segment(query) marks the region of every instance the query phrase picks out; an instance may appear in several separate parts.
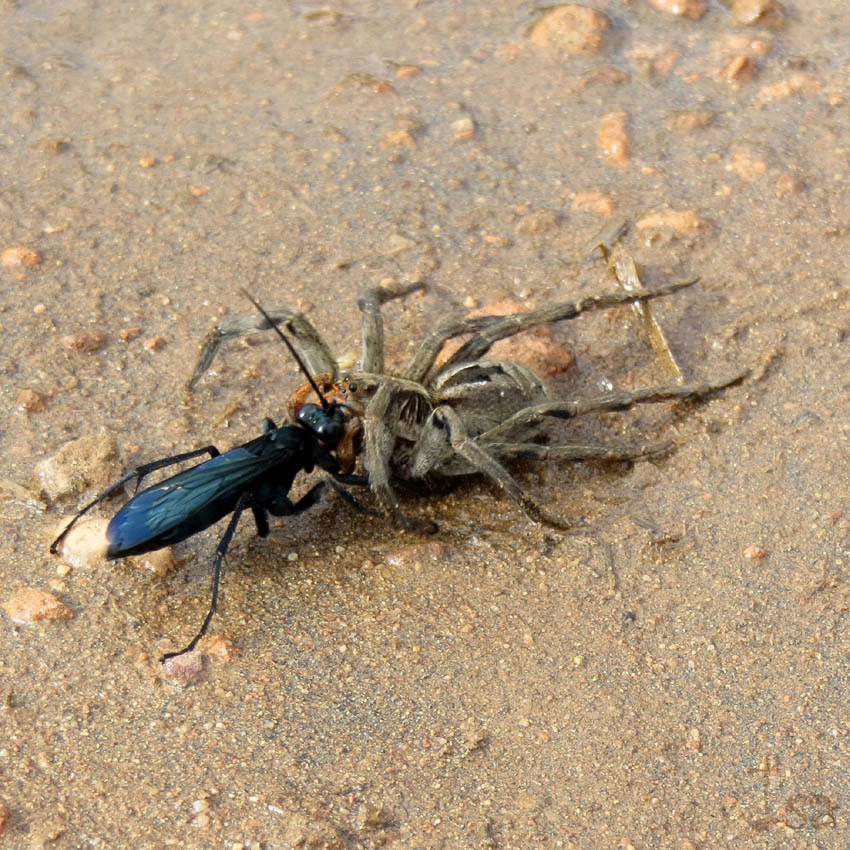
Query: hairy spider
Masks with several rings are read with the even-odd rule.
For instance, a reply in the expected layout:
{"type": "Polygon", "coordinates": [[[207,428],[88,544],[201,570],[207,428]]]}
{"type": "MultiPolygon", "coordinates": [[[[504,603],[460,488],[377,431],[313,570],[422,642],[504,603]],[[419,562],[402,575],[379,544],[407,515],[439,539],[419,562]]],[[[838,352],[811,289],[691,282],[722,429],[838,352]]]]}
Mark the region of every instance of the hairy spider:
{"type": "MultiPolygon", "coordinates": [[[[387,374],[384,364],[384,334],[381,305],[423,287],[418,283],[369,289],[357,302],[362,315],[362,350],[359,370],[343,374],[325,341],[304,315],[284,308],[267,311],[274,322],[286,324],[301,352],[304,362],[328,400],[344,404],[350,417],[346,435],[335,450],[342,472],[350,472],[360,457],[378,506],[405,530],[434,532],[434,523],[407,517],[400,507],[394,485],[433,486],[459,475],[482,474],[494,482],[534,520],[563,528],[568,521],[545,510],[515,480],[503,464],[518,459],[569,461],[593,459],[628,460],[660,454],[668,444],[638,448],[591,445],[545,445],[538,441],[547,418],[569,419],[589,413],[626,410],[637,404],[703,398],[744,379],[746,371],[715,381],[675,384],[630,391],[612,391],[584,400],[555,400],[535,373],[518,363],[485,359],[493,343],[536,326],[571,319],[585,312],[648,301],[692,285],[694,280],[638,291],[617,291],[560,303],[514,315],[452,320],[438,327],[421,342],[408,366],[398,375],[387,374]],[[469,338],[445,360],[438,363],[438,356],[447,340],[464,336],[469,338]]],[[[212,330],[205,340],[189,389],[210,366],[222,341],[271,327],[267,319],[258,317],[234,317],[212,330]]],[[[313,389],[307,384],[289,397],[288,412],[293,422],[299,408],[312,398],[313,389]]]]}

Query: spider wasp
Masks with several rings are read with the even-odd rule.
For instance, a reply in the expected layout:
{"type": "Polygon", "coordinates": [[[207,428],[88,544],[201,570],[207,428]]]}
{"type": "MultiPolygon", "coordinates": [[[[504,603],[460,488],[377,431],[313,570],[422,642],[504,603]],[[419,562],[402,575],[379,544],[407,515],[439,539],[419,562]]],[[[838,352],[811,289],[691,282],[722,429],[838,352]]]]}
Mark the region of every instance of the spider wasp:
{"type": "MultiPolygon", "coordinates": [[[[142,480],[151,473],[208,454],[210,458],[134,494],[113,517],[106,530],[108,560],[154,551],[180,542],[231,515],[215,552],[210,604],[200,629],[183,649],[162,655],[161,662],[192,651],[207,631],[216,610],[223,562],[242,513],[250,509],[260,538],[269,535],[269,516],[289,516],[302,512],[316,503],[326,482],[320,481],[294,503],[288,496],[296,476],[317,466],[332,475],[332,482],[358,483],[359,479],[343,473],[333,452],[345,435],[350,413],[339,401],[326,399],[286,336],[272,323],[304,372],[320,403],[302,403],[291,422],[279,427],[268,417],[262,421],[262,435],[223,453],[213,445],[143,464],[124,474],[80,510],[53,541],[49,551],[56,555],[62,542],[81,517],[132,480],[138,488],[142,480]]],[[[267,315],[261,306],[248,297],[262,314],[267,315]]]]}

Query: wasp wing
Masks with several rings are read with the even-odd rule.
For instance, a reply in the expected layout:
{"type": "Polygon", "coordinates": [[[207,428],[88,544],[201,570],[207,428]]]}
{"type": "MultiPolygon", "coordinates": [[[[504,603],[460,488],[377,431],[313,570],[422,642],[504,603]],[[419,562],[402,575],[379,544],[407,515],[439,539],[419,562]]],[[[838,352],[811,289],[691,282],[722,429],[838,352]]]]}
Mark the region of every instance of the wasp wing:
{"type": "Polygon", "coordinates": [[[180,541],[210,526],[234,510],[240,495],[256,480],[292,455],[292,446],[285,446],[269,451],[267,441],[261,439],[234,449],[174,475],[138,493],[120,509],[109,524],[106,535],[110,545],[106,556],[111,558],[151,551],[180,541]],[[254,447],[262,441],[262,452],[254,447]]]}

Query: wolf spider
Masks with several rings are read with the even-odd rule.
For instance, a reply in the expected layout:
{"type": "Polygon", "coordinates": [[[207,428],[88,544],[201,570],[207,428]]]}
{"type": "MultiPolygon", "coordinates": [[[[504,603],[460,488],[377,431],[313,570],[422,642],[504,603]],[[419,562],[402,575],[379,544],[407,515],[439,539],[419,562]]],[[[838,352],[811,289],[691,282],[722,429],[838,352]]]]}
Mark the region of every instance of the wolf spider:
{"type": "MultiPolygon", "coordinates": [[[[743,380],[745,371],[717,381],[678,384],[628,391],[610,391],[585,400],[555,400],[534,372],[514,362],[485,359],[493,343],[536,326],[574,318],[585,312],[647,301],[675,292],[696,282],[691,280],[639,291],[617,291],[559,303],[520,314],[449,320],[427,335],[399,376],[385,372],[382,304],[424,287],[419,283],[370,288],[357,302],[362,315],[362,350],[359,370],[344,374],[320,334],[303,314],[285,308],[267,311],[273,321],[288,328],[309,371],[327,399],[344,405],[349,416],[347,435],[335,449],[342,472],[351,473],[359,456],[378,506],[399,526],[419,533],[437,530],[431,521],[409,518],[401,510],[394,486],[432,487],[458,476],[482,474],[498,485],[531,519],[560,528],[568,527],[567,521],[541,507],[510,474],[504,464],[517,459],[570,461],[594,459],[624,461],[656,455],[668,449],[667,444],[638,449],[597,445],[546,445],[538,442],[546,418],[566,420],[591,413],[627,410],[637,404],[702,398],[743,380]],[[446,342],[457,337],[469,337],[453,354],[439,364],[437,358],[446,342]]],[[[233,317],[209,332],[189,386],[190,390],[210,366],[222,341],[271,328],[268,319],[257,317],[233,317]]],[[[315,400],[311,386],[306,384],[290,396],[288,410],[291,421],[307,399],[315,400]]]]}

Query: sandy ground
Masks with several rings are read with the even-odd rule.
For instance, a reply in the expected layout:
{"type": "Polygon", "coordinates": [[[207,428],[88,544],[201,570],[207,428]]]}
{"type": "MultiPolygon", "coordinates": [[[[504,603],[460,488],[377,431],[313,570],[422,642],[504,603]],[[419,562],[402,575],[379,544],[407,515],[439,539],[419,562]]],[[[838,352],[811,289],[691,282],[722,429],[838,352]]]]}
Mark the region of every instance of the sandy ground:
{"type": "MultiPolygon", "coordinates": [[[[0,602],[8,605],[22,586],[51,593],[73,616],[23,625],[0,613],[0,848],[534,848],[809,849],[850,847],[848,379],[850,364],[848,289],[850,11],[835,2],[709,4],[682,18],[644,2],[595,4],[606,17],[540,17],[529,2],[279,3],[53,3],[2,5],[3,126],[0,130],[2,436],[0,602]],[[388,362],[401,365],[436,322],[507,298],[534,306],[612,288],[587,239],[618,217],[633,223],[625,242],[653,283],[699,275],[700,283],[659,303],[656,313],[688,378],[714,378],[753,365],[752,378],[710,401],[600,417],[551,432],[553,440],[676,444],[668,458],[631,465],[524,466],[516,474],[542,504],[576,520],[570,534],[535,525],[489,484],[474,480],[441,497],[405,499],[407,512],[439,521],[441,534],[424,540],[352,511],[332,495],[296,521],[279,520],[264,541],[244,522],[229,556],[220,611],[199,673],[191,682],[163,674],[157,655],[188,640],[205,612],[215,529],[176,548],[176,565],[156,575],[135,561],[69,566],[46,551],[59,523],[121,468],[214,442],[224,449],[257,435],[262,416],[282,417],[285,395],[301,382],[287,355],[271,339],[232,345],[188,401],[182,391],[203,334],[226,313],[246,312],[237,288],[247,286],[265,303],[303,308],[349,364],[359,353],[358,292],[380,280],[424,279],[428,291],[387,307],[388,362]],[[35,469],[70,439],[112,436],[120,458],[76,494],[48,499],[35,469]]],[[[576,365],[551,383],[562,398],[668,380],[627,308],[558,325],[553,338],[575,352],[576,365]]]]}

